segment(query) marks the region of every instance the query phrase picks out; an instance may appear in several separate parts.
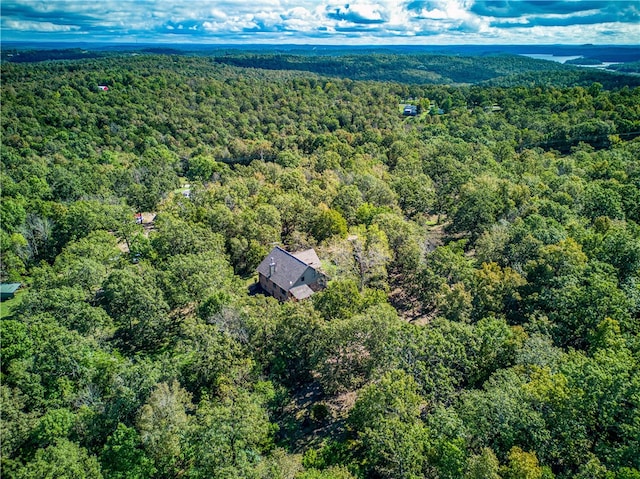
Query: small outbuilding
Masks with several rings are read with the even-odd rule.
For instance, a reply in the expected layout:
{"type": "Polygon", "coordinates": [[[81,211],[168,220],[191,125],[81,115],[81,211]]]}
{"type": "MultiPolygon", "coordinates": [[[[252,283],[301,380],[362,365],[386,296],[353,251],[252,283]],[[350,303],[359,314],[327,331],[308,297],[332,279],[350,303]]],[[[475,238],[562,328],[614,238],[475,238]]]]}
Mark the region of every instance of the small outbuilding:
{"type": "Polygon", "coordinates": [[[11,299],[14,297],[15,293],[20,287],[22,283],[0,283],[0,301],[11,299]]]}
{"type": "Polygon", "coordinates": [[[320,261],[316,253],[313,249],[292,253],[276,246],[258,266],[259,284],[266,293],[281,301],[305,299],[325,287],[327,278],[320,270],[320,261]]]}
{"type": "Polygon", "coordinates": [[[403,115],[408,116],[416,116],[417,114],[417,106],[413,105],[405,105],[403,111],[403,115]]]}

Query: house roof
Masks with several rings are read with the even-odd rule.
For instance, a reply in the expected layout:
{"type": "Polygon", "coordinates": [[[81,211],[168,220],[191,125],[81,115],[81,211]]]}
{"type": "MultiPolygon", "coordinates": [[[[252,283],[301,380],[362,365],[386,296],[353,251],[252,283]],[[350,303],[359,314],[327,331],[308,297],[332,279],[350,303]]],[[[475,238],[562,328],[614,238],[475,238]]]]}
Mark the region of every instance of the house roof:
{"type": "Polygon", "coordinates": [[[321,265],[320,260],[314,249],[309,249],[307,250],[291,253],[294,256],[308,265],[316,269],[320,268],[321,265]]]}
{"type": "Polygon", "coordinates": [[[8,294],[15,293],[15,292],[21,285],[21,283],[3,283],[1,284],[0,285],[0,293],[4,294],[8,294]]]}
{"type": "Polygon", "coordinates": [[[305,299],[311,296],[314,292],[308,285],[304,284],[291,288],[289,292],[297,299],[300,300],[305,299]]]}
{"type": "Polygon", "coordinates": [[[272,282],[286,291],[289,291],[311,265],[301,259],[281,248],[276,245],[258,267],[257,271],[272,281],[272,282]]]}

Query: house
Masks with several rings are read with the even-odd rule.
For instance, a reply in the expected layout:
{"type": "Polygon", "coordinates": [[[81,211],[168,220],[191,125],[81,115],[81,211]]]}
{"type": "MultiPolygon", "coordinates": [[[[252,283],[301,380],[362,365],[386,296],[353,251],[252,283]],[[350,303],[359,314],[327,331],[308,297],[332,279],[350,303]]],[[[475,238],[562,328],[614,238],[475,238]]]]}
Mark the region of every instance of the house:
{"type": "Polygon", "coordinates": [[[416,116],[417,114],[417,107],[414,105],[405,105],[403,111],[403,115],[408,116],[416,116]]]}
{"type": "Polygon", "coordinates": [[[8,300],[13,298],[15,293],[21,285],[21,283],[0,283],[0,301],[8,300]]]}
{"type": "Polygon", "coordinates": [[[320,261],[314,249],[291,253],[276,245],[258,267],[259,283],[264,291],[281,301],[294,300],[301,300],[309,297],[315,292],[325,287],[327,278],[320,270],[320,261]]]}

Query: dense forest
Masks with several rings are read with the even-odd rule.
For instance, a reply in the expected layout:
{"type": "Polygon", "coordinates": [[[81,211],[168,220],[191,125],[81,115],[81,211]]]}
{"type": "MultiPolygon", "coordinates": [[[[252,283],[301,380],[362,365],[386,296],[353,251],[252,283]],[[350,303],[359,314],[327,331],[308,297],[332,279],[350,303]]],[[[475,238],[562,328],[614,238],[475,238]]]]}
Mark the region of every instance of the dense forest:
{"type": "Polygon", "coordinates": [[[311,57],[242,54],[222,56],[159,55],[150,53],[2,65],[1,280],[23,284],[15,298],[1,303],[1,452],[3,478],[55,478],[510,479],[640,479],[640,157],[640,78],[505,56],[481,58],[423,57],[420,69],[403,55],[369,55],[314,62],[311,57]],[[314,247],[330,280],[327,288],[300,302],[280,302],[255,290],[255,268],[276,244],[293,251],[314,247]],[[403,116],[406,103],[418,106],[417,116],[403,116]]]}

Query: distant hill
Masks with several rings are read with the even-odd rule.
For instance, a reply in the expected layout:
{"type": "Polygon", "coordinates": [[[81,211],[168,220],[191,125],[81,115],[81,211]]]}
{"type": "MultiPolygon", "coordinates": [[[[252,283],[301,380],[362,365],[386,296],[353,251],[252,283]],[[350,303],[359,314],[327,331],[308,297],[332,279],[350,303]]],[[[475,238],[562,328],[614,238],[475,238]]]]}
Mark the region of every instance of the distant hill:
{"type": "Polygon", "coordinates": [[[428,54],[475,56],[481,56],[501,54],[522,55],[542,55],[558,57],[577,56],[596,59],[602,62],[627,62],[640,61],[640,49],[638,45],[477,45],[366,45],[356,46],[322,45],[272,44],[177,44],[163,43],[143,44],[99,43],[33,42],[19,42],[5,41],[2,50],[17,49],[22,51],[49,50],[70,51],[74,49],[97,52],[136,52],[144,51],[167,52],[173,54],[200,54],[211,55],[249,53],[267,53],[318,56],[336,56],[354,54],[409,54],[413,55],[428,54]]]}
{"type": "Polygon", "coordinates": [[[72,60],[96,58],[105,56],[105,52],[99,51],[92,51],[79,48],[65,49],[42,49],[26,50],[14,48],[8,49],[4,48],[1,53],[2,61],[6,61],[16,63],[31,63],[54,60],[72,60]]]}
{"type": "Polygon", "coordinates": [[[640,60],[635,62],[623,63],[614,65],[610,65],[608,68],[619,72],[630,73],[640,74],[640,60]]]}
{"type": "Polygon", "coordinates": [[[262,54],[243,53],[230,55],[214,56],[216,62],[235,66],[276,70],[299,70],[357,80],[395,81],[401,83],[458,84],[474,84],[514,73],[537,71],[555,71],[569,69],[562,64],[513,55],[463,56],[436,54],[353,54],[337,56],[313,56],[282,54],[262,54]]]}
{"type": "Polygon", "coordinates": [[[305,72],[354,80],[389,81],[407,84],[441,84],[454,85],[487,84],[494,86],[537,85],[550,85],[561,86],[599,82],[606,88],[640,85],[640,78],[628,74],[635,72],[636,68],[624,69],[624,63],[615,66],[618,73],[580,69],[569,60],[564,63],[549,60],[559,59],[563,61],[576,55],[594,62],[630,62],[640,60],[640,49],[624,46],[494,46],[363,46],[359,47],[280,45],[138,45],[88,44],[78,48],[56,48],[61,45],[9,44],[2,52],[2,60],[7,62],[74,61],[90,58],[120,56],[125,54],[187,56],[205,56],[217,63],[236,67],[266,70],[305,72]],[[525,55],[542,56],[546,59],[534,58],[525,55]]]}

